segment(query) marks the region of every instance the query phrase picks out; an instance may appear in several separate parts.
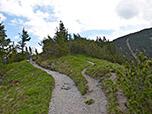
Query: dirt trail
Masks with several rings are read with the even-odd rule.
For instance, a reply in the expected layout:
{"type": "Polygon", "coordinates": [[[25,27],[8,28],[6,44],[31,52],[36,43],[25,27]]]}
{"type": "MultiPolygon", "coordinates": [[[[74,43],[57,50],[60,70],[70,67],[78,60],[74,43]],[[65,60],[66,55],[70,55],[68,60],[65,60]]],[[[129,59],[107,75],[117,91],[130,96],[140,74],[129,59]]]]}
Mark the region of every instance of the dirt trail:
{"type": "MultiPolygon", "coordinates": [[[[83,76],[85,77],[88,82],[87,84],[89,89],[88,95],[87,93],[85,96],[89,101],[89,99],[93,99],[94,103],[89,106],[91,110],[91,114],[105,114],[107,113],[106,108],[107,104],[107,100],[104,93],[101,89],[101,84],[96,80],[89,76],[85,74],[85,72],[87,69],[86,67],[82,72],[83,76]]],[[[91,65],[95,64],[93,63],[89,61],[88,61],[91,65]]]]}
{"type": "Polygon", "coordinates": [[[34,66],[45,71],[49,74],[53,76],[55,81],[55,87],[52,94],[52,98],[50,102],[49,110],[49,114],[107,114],[106,108],[107,102],[105,95],[100,88],[100,86],[98,82],[85,74],[86,69],[83,70],[82,73],[84,75],[88,82],[89,92],[84,96],[82,96],[74,83],[72,79],[67,76],[54,71],[51,71],[43,68],[34,63],[32,63],[34,66]],[[94,99],[94,103],[90,105],[88,105],[84,102],[90,99],[94,99]]]}
{"type": "Polygon", "coordinates": [[[140,62],[137,56],[133,51],[131,48],[130,44],[129,43],[129,38],[128,40],[127,38],[126,43],[129,49],[132,54],[133,57],[139,62],[140,62]]]}

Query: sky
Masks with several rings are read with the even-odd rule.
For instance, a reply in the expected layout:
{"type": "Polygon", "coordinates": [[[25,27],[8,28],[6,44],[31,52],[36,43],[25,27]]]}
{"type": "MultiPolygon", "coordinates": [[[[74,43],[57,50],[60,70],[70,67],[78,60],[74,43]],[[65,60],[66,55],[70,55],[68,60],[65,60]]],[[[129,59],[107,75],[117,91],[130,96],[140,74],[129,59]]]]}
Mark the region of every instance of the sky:
{"type": "Polygon", "coordinates": [[[42,48],[37,44],[49,35],[53,37],[57,27],[59,26],[59,21],[62,20],[69,33],[73,34],[73,33],[77,34],[78,33],[83,37],[96,40],[96,36],[104,36],[111,41],[121,36],[134,32],[138,31],[142,29],[152,27],[152,0],[0,0],[0,16],[1,20],[5,26],[7,36],[17,43],[20,40],[19,35],[24,27],[28,32],[31,37],[31,41],[27,45],[37,48],[40,53],[42,48]]]}

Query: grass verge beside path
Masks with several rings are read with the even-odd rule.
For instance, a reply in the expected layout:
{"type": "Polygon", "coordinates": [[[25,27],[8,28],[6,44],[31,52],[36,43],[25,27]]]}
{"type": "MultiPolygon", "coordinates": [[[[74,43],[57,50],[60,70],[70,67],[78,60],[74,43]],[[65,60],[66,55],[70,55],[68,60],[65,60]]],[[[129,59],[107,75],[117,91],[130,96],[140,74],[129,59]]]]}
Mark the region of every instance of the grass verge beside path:
{"type": "Polygon", "coordinates": [[[98,59],[86,56],[86,55],[79,54],[75,54],[75,56],[84,60],[90,61],[94,63],[94,65],[92,65],[88,68],[87,69],[86,74],[95,78],[102,78],[102,77],[104,78],[106,74],[112,72],[110,71],[114,72],[118,71],[118,70],[122,72],[126,71],[125,70],[125,67],[116,63],[112,63],[105,60],[98,59]]]}
{"type": "Polygon", "coordinates": [[[111,72],[115,72],[119,71],[124,72],[125,70],[126,69],[122,66],[118,64],[109,62],[107,61],[94,58],[86,56],[87,55],[78,54],[74,54],[74,56],[67,56],[56,59],[50,59],[42,61],[39,61],[39,64],[41,64],[41,66],[58,71],[69,76],[73,79],[81,93],[84,95],[87,89],[86,84],[87,82],[83,75],[81,73],[82,70],[87,67],[86,73],[88,75],[96,79],[101,81],[101,87],[104,92],[105,92],[107,99],[109,103],[107,109],[110,114],[123,114],[123,110],[122,112],[118,107],[119,103],[117,101],[117,93],[119,89],[119,85],[116,84],[118,83],[114,83],[111,79],[109,79],[111,76],[111,72]],[[87,62],[90,61],[94,63],[94,65],[91,65],[87,62]],[[90,66],[88,67],[86,66],[90,66]]]}
{"type": "Polygon", "coordinates": [[[32,114],[39,113],[47,114],[49,109],[49,103],[51,98],[53,87],[53,81],[54,83],[52,76],[41,70],[36,68],[26,61],[25,61],[18,63],[14,63],[7,66],[8,71],[7,72],[4,76],[3,79],[3,83],[4,84],[0,85],[0,113],[3,114],[10,114],[8,113],[15,114],[15,113],[22,114],[32,114]]]}
{"type": "Polygon", "coordinates": [[[118,108],[119,102],[118,104],[117,98],[118,98],[117,94],[120,89],[118,84],[113,82],[111,79],[109,79],[111,76],[111,72],[116,72],[118,71],[125,72],[125,68],[122,66],[118,64],[109,62],[105,60],[102,60],[94,58],[88,57],[84,55],[81,55],[77,54],[74,56],[78,56],[76,57],[89,61],[93,62],[94,64],[87,68],[86,73],[88,75],[96,79],[101,81],[101,87],[104,92],[106,96],[108,101],[108,105],[107,109],[110,114],[124,114],[124,112],[118,108]]]}
{"type": "Polygon", "coordinates": [[[83,96],[86,93],[88,88],[87,89],[86,83],[87,85],[87,80],[85,78],[81,73],[81,71],[85,68],[90,65],[86,60],[73,56],[63,56],[65,57],[61,57],[56,59],[51,59],[51,58],[47,60],[46,60],[39,62],[41,61],[37,62],[43,67],[51,69],[67,75],[68,76],[72,79],[73,79],[73,80],[81,93],[83,96]]]}

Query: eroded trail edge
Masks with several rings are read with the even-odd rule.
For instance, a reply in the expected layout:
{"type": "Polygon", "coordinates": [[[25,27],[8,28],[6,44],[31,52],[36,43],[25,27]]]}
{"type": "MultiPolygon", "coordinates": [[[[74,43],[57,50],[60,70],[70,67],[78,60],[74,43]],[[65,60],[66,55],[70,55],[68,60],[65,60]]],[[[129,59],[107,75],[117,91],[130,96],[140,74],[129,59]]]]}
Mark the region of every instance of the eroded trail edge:
{"type": "Polygon", "coordinates": [[[54,71],[49,70],[41,67],[34,63],[32,63],[33,65],[34,66],[45,71],[49,74],[52,75],[55,81],[55,87],[53,91],[52,96],[49,107],[49,114],[107,114],[106,108],[107,102],[105,95],[100,88],[99,84],[97,81],[90,77],[85,74],[86,69],[83,70],[82,73],[84,75],[88,82],[89,91],[86,95],[82,96],[72,79],[67,76],[54,71]],[[92,100],[95,102],[90,105],[89,105],[84,102],[90,99],[94,99],[92,100]]]}

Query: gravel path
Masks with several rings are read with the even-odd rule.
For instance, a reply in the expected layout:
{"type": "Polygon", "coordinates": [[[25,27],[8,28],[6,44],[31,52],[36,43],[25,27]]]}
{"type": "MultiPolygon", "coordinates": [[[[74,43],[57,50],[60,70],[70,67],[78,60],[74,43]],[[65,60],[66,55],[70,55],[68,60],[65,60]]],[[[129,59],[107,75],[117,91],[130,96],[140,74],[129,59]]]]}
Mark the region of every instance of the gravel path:
{"type": "MultiPolygon", "coordinates": [[[[88,83],[87,83],[89,90],[88,94],[84,95],[86,96],[88,100],[91,99],[95,100],[93,101],[95,102],[88,107],[91,109],[90,114],[107,114],[106,108],[107,104],[107,100],[104,93],[101,89],[101,84],[96,80],[89,76],[85,74],[86,68],[82,71],[83,76],[87,79],[88,83]]],[[[93,63],[89,61],[88,61],[91,65],[95,64],[93,63]]]]}
{"type": "Polygon", "coordinates": [[[51,102],[50,100],[49,113],[47,114],[107,114],[106,108],[107,102],[106,98],[104,94],[100,88],[100,86],[98,82],[92,78],[86,75],[85,74],[86,69],[83,70],[82,73],[86,78],[88,82],[89,91],[86,95],[82,96],[74,83],[72,79],[65,75],[61,74],[57,72],[48,70],[41,67],[36,64],[32,63],[34,66],[45,71],[49,74],[53,76],[55,81],[55,89],[53,90],[52,97],[51,102]],[[93,99],[94,103],[90,105],[88,105],[84,102],[90,99],[93,99]]]}

